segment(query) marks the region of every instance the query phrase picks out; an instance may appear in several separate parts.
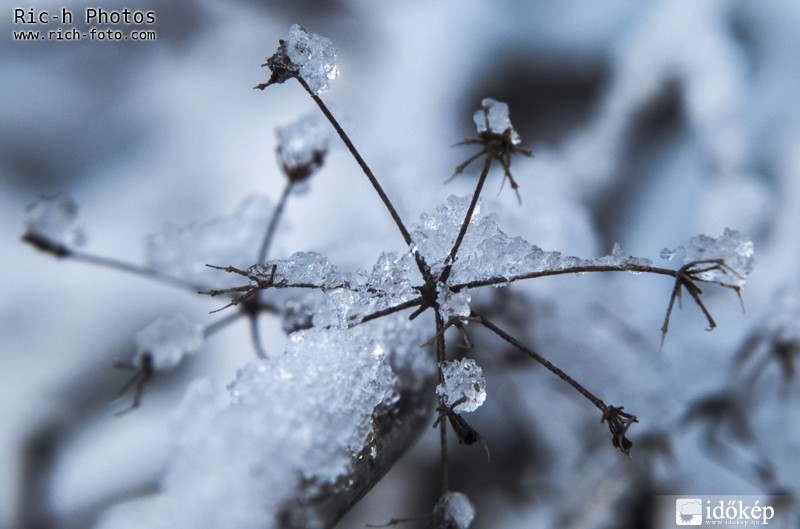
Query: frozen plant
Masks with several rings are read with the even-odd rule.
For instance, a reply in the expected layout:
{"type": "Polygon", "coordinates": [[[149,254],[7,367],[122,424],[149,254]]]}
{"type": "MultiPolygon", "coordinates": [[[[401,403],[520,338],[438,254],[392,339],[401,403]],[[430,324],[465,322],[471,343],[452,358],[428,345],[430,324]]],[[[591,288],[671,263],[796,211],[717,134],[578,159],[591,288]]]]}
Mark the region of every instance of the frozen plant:
{"type": "Polygon", "coordinates": [[[485,380],[482,369],[477,364],[474,359],[462,359],[446,362],[440,367],[444,380],[436,387],[436,392],[443,400],[446,406],[458,413],[474,411],[482,405],[486,398],[485,380]]]}
{"type": "Polygon", "coordinates": [[[449,491],[442,496],[434,507],[434,524],[437,529],[468,529],[474,519],[475,513],[475,509],[466,494],[456,491],[449,491]]]}
{"type": "Polygon", "coordinates": [[[135,334],[136,351],[133,360],[133,364],[140,364],[144,356],[148,355],[151,359],[154,369],[172,369],[179,363],[186,354],[196,352],[201,348],[204,339],[202,325],[192,322],[186,317],[182,315],[176,315],[175,317],[158,319],[135,334]]]}
{"type": "Polygon", "coordinates": [[[85,241],[85,236],[83,231],[77,224],[78,204],[72,199],[64,195],[56,195],[42,198],[28,207],[26,213],[26,229],[24,239],[35,246],[40,245],[44,246],[46,251],[51,244],[53,253],[61,253],[66,252],[66,246],[82,245],[85,241]]]}
{"type": "Polygon", "coordinates": [[[148,240],[148,267],[68,250],[62,244],[63,231],[49,231],[29,222],[26,241],[51,254],[128,271],[224,300],[213,313],[224,311],[218,320],[202,327],[181,318],[159,321],[137,335],[135,361],[141,364],[143,376],[136,385],[133,407],[138,406],[143,385],[158,369],[174,367],[206,337],[246,317],[257,359],[240,368],[226,395],[191,394],[179,415],[174,454],[155,494],[114,507],[99,523],[109,529],[146,519],[151,527],[331,527],[383,476],[426,427],[438,427],[441,463],[440,500],[427,511],[438,528],[467,528],[476,514],[468,497],[450,489],[448,431],[463,445],[485,444],[485,439],[461,415],[478,409],[487,398],[483,371],[473,359],[456,359],[447,337],[452,326],[465,336],[475,328],[559,378],[597,409],[597,417],[608,429],[612,446],[630,458],[634,443],[628,436],[638,417],[621,406],[607,404],[590,389],[495,321],[494,315],[473,303],[474,293],[549,276],[622,272],[660,276],[675,282],[661,333],[666,335],[674,302],[686,290],[713,328],[715,324],[702,299],[701,283],[717,284],[740,293],[753,266],[751,243],[737,232],[727,231],[720,239],[694,238],[685,249],[684,265],[677,270],[654,266],[650,259],[629,256],[616,244],[610,255],[597,258],[565,256],[501,231],[497,215],[482,215],[480,198],[495,161],[519,198],[519,185],[510,172],[514,155],[532,156],[511,124],[507,105],[486,97],[475,115],[478,136],[461,143],[481,147],[455,170],[457,176],[477,159],[485,159],[472,195],[451,197],[409,229],[381,183],[319,95],[338,72],[332,43],[295,25],[266,63],[272,73],[260,89],[295,78],[306,91],[360,167],[397,228],[401,252],[384,252],[370,270],[343,271],[321,253],[303,250],[283,259],[268,254],[292,187],[322,167],[329,139],[312,117],[279,131],[278,157],[288,181],[275,208],[251,199],[233,217],[171,230],[148,240]],[[288,337],[283,352],[259,333],[258,316],[278,316],[288,337]]]}

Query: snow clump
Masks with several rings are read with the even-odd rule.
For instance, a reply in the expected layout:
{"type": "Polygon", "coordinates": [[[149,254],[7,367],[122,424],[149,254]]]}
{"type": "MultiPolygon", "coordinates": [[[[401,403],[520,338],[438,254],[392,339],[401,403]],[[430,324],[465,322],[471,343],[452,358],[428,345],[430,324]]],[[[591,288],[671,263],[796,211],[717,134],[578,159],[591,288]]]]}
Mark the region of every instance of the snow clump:
{"type": "Polygon", "coordinates": [[[171,318],[159,318],[135,334],[136,349],[134,360],[134,365],[141,365],[142,358],[146,355],[151,356],[153,367],[158,370],[171,369],[179,363],[185,354],[197,352],[202,346],[204,341],[204,334],[202,325],[192,322],[182,314],[171,318]]]}
{"type": "Polygon", "coordinates": [[[434,508],[434,524],[436,528],[453,529],[467,529],[473,520],[475,515],[475,509],[467,495],[461,492],[453,491],[449,491],[440,498],[434,508]]]}
{"type": "Polygon", "coordinates": [[[482,99],[482,107],[473,113],[473,120],[475,123],[479,134],[486,132],[499,135],[503,135],[506,130],[509,130],[510,139],[513,145],[519,145],[521,140],[517,132],[514,128],[510,121],[508,104],[489,98],[482,99]]]}
{"type": "Polygon", "coordinates": [[[65,245],[82,245],[85,241],[85,237],[82,229],[76,224],[78,209],[77,203],[69,197],[64,195],[56,195],[49,197],[44,197],[29,206],[26,211],[26,220],[25,224],[27,233],[54,243],[65,245]]]}
{"type": "Polygon", "coordinates": [[[331,80],[335,80],[339,72],[336,62],[336,49],[330,40],[317,34],[309,33],[298,24],[294,24],[290,29],[286,53],[293,64],[299,69],[299,73],[314,93],[319,94],[329,89],[331,80]]]}
{"type": "Polygon", "coordinates": [[[445,362],[442,368],[444,382],[436,387],[436,394],[444,398],[446,406],[453,406],[456,402],[463,400],[459,405],[453,407],[453,411],[457,413],[474,411],[483,404],[486,398],[486,382],[482,370],[473,359],[463,359],[445,362]]]}
{"type": "Polygon", "coordinates": [[[704,281],[719,283],[741,288],[745,285],[746,277],[755,268],[754,250],[752,240],[738,231],[726,228],[723,234],[718,239],[705,235],[699,235],[692,238],[687,246],[670,250],[665,248],[661,253],[662,258],[671,260],[677,257],[685,264],[697,261],[701,261],[722,259],[730,269],[721,268],[698,274],[698,278],[704,281]]]}

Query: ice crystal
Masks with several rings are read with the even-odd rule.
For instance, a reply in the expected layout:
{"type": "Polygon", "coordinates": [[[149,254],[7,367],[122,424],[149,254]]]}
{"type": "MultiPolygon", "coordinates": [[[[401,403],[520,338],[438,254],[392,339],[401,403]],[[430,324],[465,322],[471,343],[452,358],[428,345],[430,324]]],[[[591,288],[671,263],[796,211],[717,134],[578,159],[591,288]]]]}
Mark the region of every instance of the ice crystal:
{"type": "Polygon", "coordinates": [[[26,229],[28,233],[54,243],[70,246],[83,244],[85,240],[83,230],[76,225],[78,207],[75,201],[66,195],[56,195],[49,197],[44,197],[29,206],[26,211],[26,229]]]}
{"type": "Polygon", "coordinates": [[[208,268],[206,264],[223,264],[241,267],[246,267],[254,261],[261,241],[271,208],[266,198],[253,196],[246,199],[232,215],[201,223],[196,223],[181,227],[170,227],[161,233],[149,237],[147,241],[147,261],[150,267],[165,274],[181,278],[214,288],[234,286],[240,281],[232,275],[226,276],[208,268]]]}
{"type": "Polygon", "coordinates": [[[330,138],[330,127],[316,112],[305,116],[284,127],[279,127],[276,132],[278,140],[277,154],[284,172],[291,181],[296,182],[303,181],[314,173],[323,163],[328,150],[330,138]]]}
{"type": "Polygon", "coordinates": [[[509,108],[507,103],[497,101],[491,98],[486,98],[482,100],[482,107],[473,113],[473,120],[475,123],[479,134],[486,132],[501,135],[508,129],[512,145],[518,145],[521,143],[521,139],[511,123],[509,115],[509,108]]]}
{"type": "Polygon", "coordinates": [[[180,315],[174,317],[158,319],[136,333],[135,340],[137,346],[134,361],[134,365],[140,365],[143,355],[150,355],[154,369],[171,369],[179,363],[185,354],[195,352],[201,348],[204,340],[203,329],[201,325],[192,322],[184,316],[180,315]]]}
{"type": "Polygon", "coordinates": [[[474,411],[484,403],[486,397],[485,380],[482,370],[473,359],[461,359],[459,360],[445,362],[442,368],[444,382],[436,387],[437,395],[444,397],[446,405],[452,406],[459,401],[463,401],[452,409],[457,413],[474,411]]]}
{"type": "Polygon", "coordinates": [[[469,316],[471,311],[470,306],[471,297],[467,288],[455,293],[447,286],[439,284],[437,301],[439,305],[439,311],[442,317],[446,321],[452,318],[465,317],[469,316]]]}
{"type": "Polygon", "coordinates": [[[475,514],[475,509],[467,495],[461,492],[453,491],[449,491],[442,496],[437,502],[434,508],[434,526],[438,529],[467,529],[473,521],[475,514]]]}
{"type": "Polygon", "coordinates": [[[327,90],[330,86],[330,81],[335,79],[339,72],[336,63],[336,49],[330,40],[317,34],[309,33],[295,23],[290,29],[286,52],[293,64],[299,68],[299,73],[313,92],[318,94],[327,90]]]}
{"type": "Polygon", "coordinates": [[[745,285],[746,277],[755,268],[755,262],[753,244],[751,238],[727,227],[721,237],[715,238],[705,235],[699,235],[692,238],[687,246],[677,248],[673,250],[665,249],[660,253],[663,258],[671,260],[677,257],[685,264],[697,261],[713,260],[722,259],[729,270],[724,267],[699,274],[699,280],[722,283],[740,288],[745,285]]]}

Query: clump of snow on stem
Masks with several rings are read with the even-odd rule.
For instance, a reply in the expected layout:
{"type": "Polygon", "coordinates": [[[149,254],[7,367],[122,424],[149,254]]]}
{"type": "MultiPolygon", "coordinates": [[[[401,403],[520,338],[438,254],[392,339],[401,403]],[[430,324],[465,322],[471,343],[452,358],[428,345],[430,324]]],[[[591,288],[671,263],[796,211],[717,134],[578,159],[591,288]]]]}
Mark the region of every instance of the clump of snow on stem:
{"type": "Polygon", "coordinates": [[[459,405],[453,406],[453,411],[458,413],[474,411],[483,404],[486,398],[486,382],[482,370],[472,358],[445,362],[442,366],[443,382],[436,387],[436,394],[443,397],[447,406],[451,406],[460,401],[459,405]]]}
{"type": "MultiPolygon", "coordinates": [[[[363,450],[373,428],[373,413],[377,407],[396,398],[398,380],[391,366],[391,355],[399,353],[383,339],[379,326],[349,329],[316,329],[294,333],[290,338],[285,352],[272,358],[247,364],[239,370],[226,398],[212,391],[207,384],[194,385],[175,421],[173,454],[157,495],[119,506],[107,514],[100,528],[124,527],[127,520],[134,520],[150,528],[231,527],[246,529],[282,527],[281,512],[286,503],[304,495],[311,496],[334,485],[351,471],[354,459],[363,450]]],[[[306,527],[320,527],[320,520],[307,520],[306,527]]]]}
{"type": "Polygon", "coordinates": [[[434,508],[434,525],[436,528],[451,529],[467,529],[473,521],[475,514],[475,509],[467,495],[461,492],[453,491],[449,491],[442,496],[437,502],[434,508]]]}
{"type": "Polygon", "coordinates": [[[487,132],[499,135],[503,135],[506,130],[509,130],[510,139],[513,145],[519,145],[521,140],[517,132],[512,125],[510,120],[508,104],[489,98],[482,99],[482,107],[473,113],[473,120],[475,123],[479,134],[487,132]]]}
{"type": "Polygon", "coordinates": [[[60,194],[49,197],[44,197],[29,206],[26,211],[26,219],[25,224],[27,232],[52,242],[68,246],[73,245],[82,245],[85,241],[84,231],[77,225],[78,205],[72,198],[60,194]]]}
{"type": "Polygon", "coordinates": [[[712,261],[722,259],[729,269],[722,267],[697,275],[702,281],[721,283],[741,288],[745,285],[747,275],[755,268],[754,250],[752,240],[738,231],[726,228],[721,236],[716,238],[705,235],[699,235],[692,238],[687,246],[682,246],[673,250],[665,249],[660,253],[663,258],[671,260],[677,257],[685,264],[697,261],[712,261]]]}
{"type": "Polygon", "coordinates": [[[295,182],[304,180],[310,176],[321,166],[328,151],[331,134],[331,126],[322,119],[318,113],[314,112],[306,115],[283,127],[279,127],[276,132],[278,141],[277,154],[284,172],[290,180],[295,182]]]}
{"type": "Polygon", "coordinates": [[[207,267],[206,264],[222,263],[239,267],[246,267],[254,262],[272,208],[266,197],[251,196],[243,201],[233,214],[205,222],[194,223],[181,227],[170,226],[161,233],[149,236],[146,244],[147,262],[150,267],[164,274],[194,282],[201,286],[207,286],[211,288],[223,288],[227,286],[235,286],[238,281],[233,275],[225,276],[207,267]]]}
{"type": "Polygon", "coordinates": [[[461,318],[468,317],[471,312],[470,303],[471,297],[468,289],[463,289],[458,292],[453,292],[450,288],[445,285],[439,284],[437,287],[438,292],[437,301],[439,305],[439,311],[445,322],[451,318],[461,318]]]}
{"type": "Polygon", "coordinates": [[[287,54],[293,64],[299,68],[299,73],[313,92],[319,94],[329,89],[331,80],[335,79],[339,72],[336,62],[336,49],[330,40],[317,34],[309,33],[298,24],[294,24],[290,29],[289,37],[287,43],[287,54]]]}
{"type": "MultiPolygon", "coordinates": [[[[629,265],[648,266],[653,264],[649,259],[630,256],[624,253],[620,245],[615,245],[611,255],[588,259],[562,255],[556,251],[546,251],[518,236],[512,237],[500,230],[498,218],[494,213],[481,218],[479,204],[473,213],[467,232],[457,254],[448,283],[452,285],[496,278],[509,280],[524,275],[582,267],[601,266],[622,268],[629,265]]],[[[435,273],[443,269],[467,212],[471,198],[450,196],[444,204],[438,207],[435,213],[421,215],[419,223],[412,226],[411,232],[418,249],[435,273]]]]}
{"type": "Polygon", "coordinates": [[[146,355],[150,355],[154,369],[170,369],[176,366],[186,353],[194,353],[202,347],[204,340],[203,326],[193,322],[183,315],[178,315],[171,318],[159,318],[135,334],[136,351],[134,357],[134,365],[140,365],[142,357],[146,355]]]}

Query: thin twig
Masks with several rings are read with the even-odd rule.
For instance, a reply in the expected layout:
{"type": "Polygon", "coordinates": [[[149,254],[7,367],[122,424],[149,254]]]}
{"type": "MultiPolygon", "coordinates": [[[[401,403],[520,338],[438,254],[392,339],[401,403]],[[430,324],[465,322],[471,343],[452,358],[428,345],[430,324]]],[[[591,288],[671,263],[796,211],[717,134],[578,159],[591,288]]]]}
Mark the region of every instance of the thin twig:
{"type": "Polygon", "coordinates": [[[454,293],[464,289],[470,289],[479,287],[510,283],[528,279],[551,276],[574,274],[605,272],[624,272],[647,273],[677,277],[678,271],[659,267],[629,264],[625,265],[584,265],[557,269],[543,270],[505,277],[499,276],[475,280],[450,286],[450,288],[454,293]]]}
{"type": "Polygon", "coordinates": [[[470,317],[511,345],[530,357],[570,385],[591,402],[599,409],[605,413],[607,407],[604,402],[571,377],[551,362],[523,344],[518,340],[488,320],[484,317],[473,312],[470,317]]]}
{"type": "Polygon", "coordinates": [[[258,255],[256,263],[264,263],[268,254],[271,243],[274,237],[274,234],[282,216],[284,209],[294,185],[291,180],[287,180],[286,184],[283,190],[280,198],[274,210],[271,218],[268,224],[258,255]]]}

